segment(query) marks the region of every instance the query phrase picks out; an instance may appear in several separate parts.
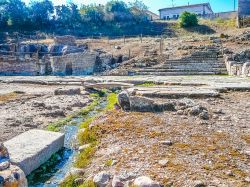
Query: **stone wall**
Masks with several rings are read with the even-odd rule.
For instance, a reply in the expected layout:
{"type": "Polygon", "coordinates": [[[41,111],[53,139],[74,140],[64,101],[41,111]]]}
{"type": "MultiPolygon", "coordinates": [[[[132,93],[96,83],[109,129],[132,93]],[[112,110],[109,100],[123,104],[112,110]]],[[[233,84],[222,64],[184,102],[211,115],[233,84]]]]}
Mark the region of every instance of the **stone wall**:
{"type": "Polygon", "coordinates": [[[4,57],[0,57],[0,75],[16,75],[31,76],[38,75],[39,73],[39,68],[34,59],[30,59],[14,58],[4,57]]]}
{"type": "Polygon", "coordinates": [[[240,53],[234,54],[230,54],[224,55],[224,57],[227,69],[229,75],[234,76],[250,77],[250,50],[245,50],[247,51],[243,51],[240,53]]]}
{"type": "Polygon", "coordinates": [[[97,65],[97,55],[99,55],[95,52],[87,51],[89,52],[79,53],[74,53],[62,56],[60,56],[50,57],[51,66],[53,74],[54,75],[88,75],[93,74],[95,69],[97,65]]]}

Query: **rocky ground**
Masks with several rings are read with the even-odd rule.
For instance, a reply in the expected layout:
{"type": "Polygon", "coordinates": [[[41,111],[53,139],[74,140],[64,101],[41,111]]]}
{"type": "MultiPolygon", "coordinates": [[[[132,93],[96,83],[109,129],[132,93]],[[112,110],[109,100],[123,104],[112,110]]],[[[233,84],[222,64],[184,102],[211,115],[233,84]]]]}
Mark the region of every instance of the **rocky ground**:
{"type": "Polygon", "coordinates": [[[204,120],[189,113],[184,113],[179,110],[175,112],[151,113],[129,112],[120,111],[113,110],[98,118],[93,124],[99,126],[100,137],[98,148],[94,156],[93,162],[85,171],[86,176],[94,175],[99,172],[104,171],[116,177],[131,179],[145,175],[150,177],[164,186],[195,186],[199,183],[199,186],[248,186],[250,183],[250,167],[249,163],[250,149],[250,128],[249,124],[250,118],[248,114],[250,111],[250,92],[232,92],[223,94],[219,98],[197,99],[185,99],[175,100],[186,103],[186,105],[200,105],[208,110],[208,120],[204,120]]]}
{"type": "Polygon", "coordinates": [[[51,86],[31,84],[10,84],[0,83],[0,128],[0,141],[4,141],[10,139],[15,136],[23,132],[31,129],[38,128],[45,129],[50,123],[55,122],[79,110],[85,106],[90,102],[90,98],[86,95],[84,91],[78,94],[68,95],[70,94],[63,94],[55,95],[54,91],[63,88],[65,90],[81,88],[74,86],[51,86]]]}
{"type": "MultiPolygon", "coordinates": [[[[223,76],[176,76],[162,77],[158,76],[110,77],[0,77],[0,83],[0,112],[1,141],[9,139],[22,132],[35,128],[46,128],[49,123],[57,121],[85,106],[90,100],[82,85],[103,86],[117,85],[133,87],[130,99],[134,98],[133,102],[148,107],[145,103],[152,100],[158,103],[167,103],[168,109],[162,112],[151,112],[125,111],[117,108],[103,113],[90,124],[90,131],[93,126],[98,126],[98,143],[87,167],[83,168],[84,176],[79,177],[78,182],[90,177],[97,185],[102,186],[102,181],[113,186],[122,186],[126,183],[131,185],[133,181],[139,186],[143,183],[147,182],[156,187],[160,184],[166,186],[233,186],[248,186],[250,182],[249,164],[250,158],[250,129],[249,123],[250,101],[250,79],[246,78],[223,76]],[[141,176],[149,176],[154,182],[145,177],[137,178],[141,176]],[[149,97],[148,100],[140,100],[141,97],[149,97]],[[198,93],[194,97],[189,94],[194,92],[198,93]],[[169,98],[169,94],[175,96],[169,98]]],[[[134,110],[139,109],[134,106],[134,110]]]]}

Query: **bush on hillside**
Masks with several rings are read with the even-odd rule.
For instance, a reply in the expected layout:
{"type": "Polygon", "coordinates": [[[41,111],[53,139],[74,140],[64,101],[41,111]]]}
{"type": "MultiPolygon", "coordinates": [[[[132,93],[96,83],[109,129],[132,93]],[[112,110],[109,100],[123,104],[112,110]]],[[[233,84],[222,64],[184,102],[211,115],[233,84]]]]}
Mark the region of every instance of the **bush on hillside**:
{"type": "Polygon", "coordinates": [[[196,14],[188,12],[187,13],[186,11],[182,13],[180,17],[180,26],[182,27],[186,27],[197,26],[198,24],[198,19],[196,14]]]}

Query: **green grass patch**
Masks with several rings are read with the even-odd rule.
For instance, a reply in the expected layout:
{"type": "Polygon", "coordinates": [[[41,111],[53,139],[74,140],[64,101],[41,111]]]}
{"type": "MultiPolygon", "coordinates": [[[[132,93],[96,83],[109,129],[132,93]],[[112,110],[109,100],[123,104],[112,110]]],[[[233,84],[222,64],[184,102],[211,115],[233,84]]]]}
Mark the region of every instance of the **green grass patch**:
{"type": "Polygon", "coordinates": [[[72,120],[73,116],[74,115],[71,115],[63,119],[53,123],[50,123],[47,128],[48,131],[58,132],[62,129],[60,128],[66,125],[72,120]]]}
{"type": "Polygon", "coordinates": [[[104,165],[108,167],[112,166],[113,161],[114,160],[110,159],[106,161],[105,161],[104,165]]]}
{"type": "Polygon", "coordinates": [[[77,176],[71,175],[68,176],[68,177],[64,179],[62,183],[61,182],[60,187],[76,187],[79,185],[76,185],[74,181],[75,181],[76,178],[77,180],[77,176]]]}
{"type": "Polygon", "coordinates": [[[149,87],[156,86],[158,85],[153,82],[146,82],[144,83],[136,86],[143,87],[149,87]]]}
{"type": "Polygon", "coordinates": [[[92,129],[91,127],[91,131],[89,128],[85,128],[85,130],[84,131],[79,133],[78,136],[79,143],[82,145],[87,144],[96,144],[97,140],[96,131],[97,131],[97,127],[93,127],[92,129]]]}
{"type": "Polygon", "coordinates": [[[94,154],[96,149],[95,148],[95,144],[92,144],[91,146],[85,149],[79,154],[78,154],[76,159],[75,166],[78,168],[84,168],[90,164],[91,159],[94,154]]]}
{"type": "MultiPolygon", "coordinates": [[[[55,132],[59,132],[63,126],[64,126],[71,122],[72,118],[79,116],[85,116],[89,114],[89,112],[90,112],[95,109],[95,107],[99,104],[100,100],[100,97],[98,92],[97,94],[93,94],[89,95],[93,98],[93,101],[87,106],[80,110],[80,111],[68,116],[65,118],[56,122],[52,123],[48,125],[47,130],[55,132]]],[[[71,125],[74,125],[74,123],[71,123],[71,125]]]]}
{"type": "Polygon", "coordinates": [[[105,111],[111,110],[114,109],[114,106],[117,102],[118,104],[118,98],[116,93],[109,93],[107,97],[107,105],[104,110],[105,111]]]}
{"type": "Polygon", "coordinates": [[[97,187],[93,181],[91,180],[87,180],[81,185],[79,186],[81,187],[97,187]]]}

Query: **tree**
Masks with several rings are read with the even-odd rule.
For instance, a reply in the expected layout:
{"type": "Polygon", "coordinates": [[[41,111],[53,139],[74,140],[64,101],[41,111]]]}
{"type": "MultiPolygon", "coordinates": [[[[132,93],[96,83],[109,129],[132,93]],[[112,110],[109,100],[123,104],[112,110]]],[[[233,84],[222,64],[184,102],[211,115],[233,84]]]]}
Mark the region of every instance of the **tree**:
{"type": "Polygon", "coordinates": [[[129,4],[131,8],[130,8],[132,13],[134,16],[137,22],[138,21],[144,21],[148,20],[148,16],[147,13],[148,7],[142,2],[144,1],[138,0],[133,1],[135,2],[130,2],[129,4]]]}
{"type": "Polygon", "coordinates": [[[103,6],[96,5],[94,4],[90,4],[92,5],[83,6],[81,7],[80,12],[85,22],[89,22],[98,24],[102,24],[104,20],[104,13],[103,6]]]}
{"type": "Polygon", "coordinates": [[[189,27],[198,25],[198,19],[196,14],[185,11],[185,12],[182,13],[180,17],[180,23],[181,27],[189,27]]]}
{"type": "Polygon", "coordinates": [[[73,3],[69,3],[71,4],[58,6],[55,7],[56,17],[56,21],[58,25],[62,27],[75,28],[81,21],[81,17],[79,11],[77,7],[78,6],[73,3]]]}
{"type": "Polygon", "coordinates": [[[110,0],[112,1],[107,2],[107,4],[105,6],[106,13],[114,15],[113,16],[114,21],[128,21],[132,19],[132,16],[127,5],[127,4],[122,1],[110,0]]]}
{"type": "Polygon", "coordinates": [[[4,8],[4,17],[8,19],[8,23],[13,26],[16,27],[20,27],[24,24],[28,17],[28,10],[25,4],[20,0],[8,0],[4,1],[0,1],[3,3],[1,3],[4,8]]]}
{"type": "Polygon", "coordinates": [[[0,0],[0,28],[3,28],[7,26],[8,16],[6,10],[7,5],[7,1],[5,0],[0,0]]]}
{"type": "Polygon", "coordinates": [[[52,17],[53,12],[54,14],[54,10],[53,3],[49,0],[44,0],[42,1],[35,1],[31,3],[31,13],[30,17],[33,24],[37,26],[41,29],[42,29],[46,26],[49,26],[50,24],[50,20],[52,17]]]}

